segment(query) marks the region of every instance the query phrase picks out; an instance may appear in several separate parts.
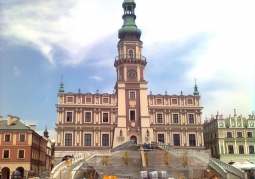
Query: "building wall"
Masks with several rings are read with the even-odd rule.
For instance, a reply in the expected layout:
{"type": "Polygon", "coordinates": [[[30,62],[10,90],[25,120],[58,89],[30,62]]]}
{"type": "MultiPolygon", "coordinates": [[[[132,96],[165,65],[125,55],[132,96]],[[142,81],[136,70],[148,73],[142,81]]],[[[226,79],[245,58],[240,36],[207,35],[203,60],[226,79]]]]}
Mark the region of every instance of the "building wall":
{"type": "Polygon", "coordinates": [[[211,153],[213,157],[218,158],[223,161],[227,163],[231,161],[231,160],[235,161],[242,162],[246,160],[254,161],[254,157],[255,142],[254,138],[255,134],[254,131],[255,127],[255,119],[254,114],[248,116],[248,118],[243,117],[234,115],[234,117],[229,117],[224,119],[223,116],[216,115],[216,117],[209,120],[205,121],[204,126],[204,135],[205,145],[206,149],[211,149],[211,153]]]}
{"type": "Polygon", "coordinates": [[[37,171],[41,170],[45,170],[46,168],[45,158],[47,158],[46,151],[46,144],[48,140],[38,134],[34,130],[34,126],[29,127],[20,122],[19,119],[15,119],[18,117],[13,117],[9,115],[7,120],[2,120],[2,116],[0,119],[0,164],[2,171],[3,176],[6,177],[7,168],[10,172],[11,176],[12,172],[19,168],[25,171],[33,170],[37,171]],[[7,153],[4,151],[8,151],[7,153]]]}

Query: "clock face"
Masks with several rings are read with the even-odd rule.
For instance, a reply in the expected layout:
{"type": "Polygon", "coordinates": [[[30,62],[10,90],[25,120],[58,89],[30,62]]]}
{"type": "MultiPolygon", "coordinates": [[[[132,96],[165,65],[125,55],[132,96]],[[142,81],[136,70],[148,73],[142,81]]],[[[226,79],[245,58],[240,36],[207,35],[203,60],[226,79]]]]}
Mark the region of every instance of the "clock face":
{"type": "Polygon", "coordinates": [[[129,70],[127,74],[129,78],[133,79],[136,78],[137,74],[135,70],[129,70]]]}

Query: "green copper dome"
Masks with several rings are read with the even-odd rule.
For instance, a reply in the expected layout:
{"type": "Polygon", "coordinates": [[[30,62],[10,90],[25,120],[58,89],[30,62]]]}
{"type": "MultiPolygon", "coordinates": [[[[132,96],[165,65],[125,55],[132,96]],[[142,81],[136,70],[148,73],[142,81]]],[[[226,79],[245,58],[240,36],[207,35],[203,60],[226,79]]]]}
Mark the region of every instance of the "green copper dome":
{"type": "Polygon", "coordinates": [[[134,1],[135,0],[124,0],[122,6],[124,10],[124,16],[123,14],[122,18],[124,21],[123,25],[121,29],[119,29],[118,34],[119,39],[122,39],[126,37],[127,36],[133,36],[139,39],[140,39],[141,33],[142,33],[140,29],[138,29],[135,23],[136,16],[135,13],[134,8],[135,10],[136,5],[134,1]]]}
{"type": "Polygon", "coordinates": [[[195,96],[199,96],[198,86],[197,88],[196,80],[195,79],[195,84],[194,91],[193,95],[195,96]]]}
{"type": "MultiPolygon", "coordinates": [[[[64,84],[62,80],[61,81],[59,90],[59,94],[64,94],[64,84]]],[[[62,77],[61,76],[61,78],[62,78],[62,77]]]]}

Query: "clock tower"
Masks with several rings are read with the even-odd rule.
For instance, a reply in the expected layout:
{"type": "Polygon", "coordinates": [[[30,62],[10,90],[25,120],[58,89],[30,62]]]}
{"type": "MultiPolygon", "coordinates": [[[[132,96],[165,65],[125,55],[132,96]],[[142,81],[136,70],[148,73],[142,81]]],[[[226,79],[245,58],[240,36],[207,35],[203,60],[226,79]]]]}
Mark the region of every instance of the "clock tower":
{"type": "Polygon", "coordinates": [[[140,39],[141,34],[141,30],[136,27],[135,21],[136,17],[135,12],[136,3],[132,0],[124,0],[122,6],[124,10],[124,13],[122,17],[124,21],[122,28],[118,32],[119,41],[117,46],[118,48],[118,55],[115,59],[114,66],[116,67],[117,75],[117,79],[115,87],[116,92],[118,96],[118,106],[117,125],[115,128],[113,144],[113,148],[131,139],[138,143],[143,143],[146,139],[147,133],[151,131],[150,127],[148,111],[147,92],[147,82],[145,79],[144,71],[147,63],[146,58],[142,54],[142,42],[140,39]]]}

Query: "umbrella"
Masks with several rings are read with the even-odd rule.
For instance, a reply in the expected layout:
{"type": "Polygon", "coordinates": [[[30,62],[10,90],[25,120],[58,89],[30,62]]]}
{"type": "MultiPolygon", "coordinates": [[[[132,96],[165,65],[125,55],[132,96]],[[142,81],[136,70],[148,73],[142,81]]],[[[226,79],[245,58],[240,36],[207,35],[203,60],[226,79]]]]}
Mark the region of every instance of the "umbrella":
{"type": "Polygon", "coordinates": [[[248,161],[246,161],[244,162],[240,165],[237,167],[245,170],[248,170],[252,168],[255,168],[255,164],[252,163],[248,161]]]}
{"type": "Polygon", "coordinates": [[[235,162],[231,165],[237,168],[241,168],[239,166],[242,164],[239,162],[235,162]]]}

